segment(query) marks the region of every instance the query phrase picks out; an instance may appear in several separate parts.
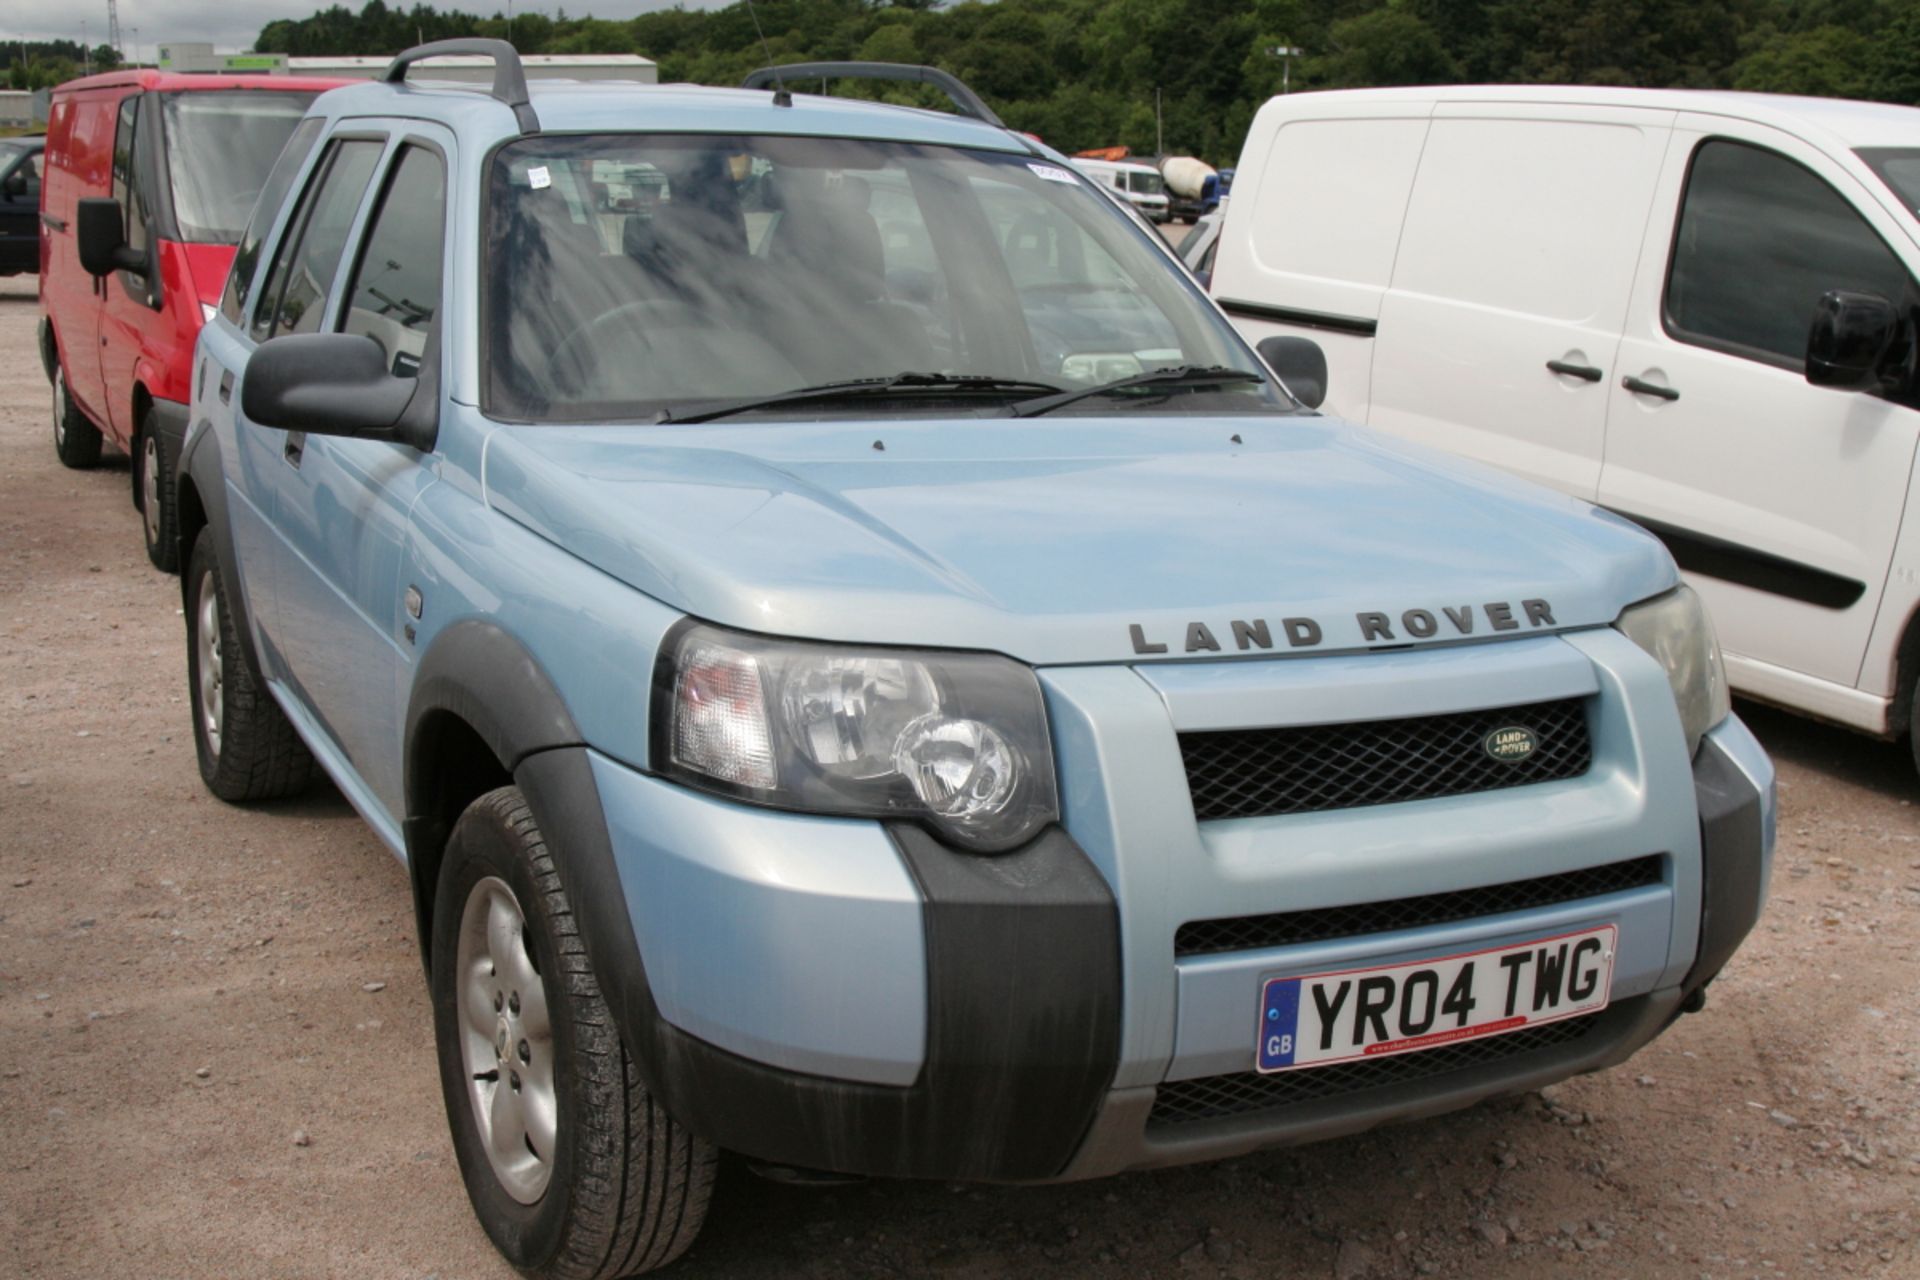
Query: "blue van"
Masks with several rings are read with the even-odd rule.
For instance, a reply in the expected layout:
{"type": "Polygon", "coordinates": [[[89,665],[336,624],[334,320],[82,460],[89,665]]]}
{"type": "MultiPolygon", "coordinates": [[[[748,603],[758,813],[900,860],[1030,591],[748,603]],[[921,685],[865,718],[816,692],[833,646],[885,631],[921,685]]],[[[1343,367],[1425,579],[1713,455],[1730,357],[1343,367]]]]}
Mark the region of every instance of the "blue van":
{"type": "Polygon", "coordinates": [[[1316,414],[1325,363],[1310,340],[1248,347],[1154,235],[1054,153],[1006,129],[964,85],[928,68],[824,63],[755,73],[745,88],[527,83],[509,46],[455,40],[402,53],[382,80],[320,96],[275,168],[198,356],[178,493],[192,727],[206,785],[234,802],[289,794],[323,770],[410,870],[453,1144],[476,1213],[504,1255],[531,1275],[615,1277],[668,1263],[695,1238],[722,1148],[786,1170],[1006,1182],[1081,1179],[1353,1133],[1619,1064],[1703,997],[1762,909],[1773,842],[1773,769],[1730,705],[1712,626],[1660,543],[1618,517],[1478,467],[1349,429],[1316,414]],[[785,80],[908,75],[947,92],[954,114],[797,94],[785,80]],[[491,88],[409,83],[408,67],[439,53],[492,55],[491,88]]]}

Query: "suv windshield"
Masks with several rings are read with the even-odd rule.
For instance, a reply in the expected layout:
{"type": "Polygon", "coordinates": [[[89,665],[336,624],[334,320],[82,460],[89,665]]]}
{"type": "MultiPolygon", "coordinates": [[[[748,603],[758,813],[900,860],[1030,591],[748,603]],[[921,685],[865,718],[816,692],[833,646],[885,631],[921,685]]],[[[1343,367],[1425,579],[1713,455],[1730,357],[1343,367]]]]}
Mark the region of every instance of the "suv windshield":
{"type": "Polygon", "coordinates": [[[1920,148],[1860,148],[1857,153],[1895,194],[1911,213],[1920,214],[1920,148]]]}
{"type": "Polygon", "coordinates": [[[266,177],[286,141],[316,95],[312,92],[215,90],[166,94],[164,115],[167,153],[175,218],[183,242],[233,244],[239,241],[266,177]]]}
{"type": "MultiPolygon", "coordinates": [[[[817,398],[757,410],[789,417],[898,412],[904,399],[926,412],[949,412],[956,401],[997,412],[1041,385],[1070,391],[1173,366],[1261,371],[1257,360],[1135,223],[1073,174],[1028,155],[839,138],[625,135],[529,137],[503,147],[493,162],[486,212],[486,411],[522,421],[614,420],[692,415],[698,406],[859,379],[893,380],[908,372],[1024,382],[997,388],[918,379],[880,396],[817,398]]],[[[1144,387],[1138,397],[1175,412],[1243,412],[1292,408],[1268,382],[1199,379],[1144,387]]],[[[1113,399],[1093,396],[1073,412],[1112,411],[1113,399]]]]}

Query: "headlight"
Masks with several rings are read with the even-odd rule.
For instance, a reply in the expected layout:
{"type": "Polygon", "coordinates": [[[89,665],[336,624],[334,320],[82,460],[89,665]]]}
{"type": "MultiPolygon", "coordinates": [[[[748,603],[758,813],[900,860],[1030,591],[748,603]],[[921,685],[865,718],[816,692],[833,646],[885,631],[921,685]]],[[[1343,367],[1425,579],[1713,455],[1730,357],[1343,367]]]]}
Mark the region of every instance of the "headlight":
{"type": "Polygon", "coordinates": [[[1021,845],[1058,816],[1056,783],[1044,706],[1034,672],[1013,660],[988,654],[893,651],[779,640],[688,623],[671,634],[661,653],[654,682],[653,754],[659,771],[695,787],[774,807],[812,813],[924,820],[955,843],[980,852],[1001,852],[1021,845]]]}
{"type": "Polygon", "coordinates": [[[1710,618],[1696,593],[1684,585],[1624,611],[1614,625],[1664,666],[1673,690],[1691,757],[1703,735],[1731,713],[1730,696],[1721,653],[1710,618]]]}

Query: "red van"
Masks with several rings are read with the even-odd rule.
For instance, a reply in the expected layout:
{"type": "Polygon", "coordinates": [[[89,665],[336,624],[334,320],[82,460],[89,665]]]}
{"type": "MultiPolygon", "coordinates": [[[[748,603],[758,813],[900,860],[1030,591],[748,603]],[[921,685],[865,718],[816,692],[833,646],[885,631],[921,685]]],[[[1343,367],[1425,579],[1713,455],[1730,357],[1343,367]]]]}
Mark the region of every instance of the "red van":
{"type": "Polygon", "coordinates": [[[53,390],[53,437],[60,461],[75,469],[94,465],[108,441],[134,459],[132,488],[151,561],[162,570],[176,571],[172,471],[186,427],[192,351],[205,318],[216,310],[236,246],[272,165],[316,94],[347,81],[267,76],[179,75],[141,70],[80,78],[52,92],[43,166],[40,253],[41,351],[53,390]]]}

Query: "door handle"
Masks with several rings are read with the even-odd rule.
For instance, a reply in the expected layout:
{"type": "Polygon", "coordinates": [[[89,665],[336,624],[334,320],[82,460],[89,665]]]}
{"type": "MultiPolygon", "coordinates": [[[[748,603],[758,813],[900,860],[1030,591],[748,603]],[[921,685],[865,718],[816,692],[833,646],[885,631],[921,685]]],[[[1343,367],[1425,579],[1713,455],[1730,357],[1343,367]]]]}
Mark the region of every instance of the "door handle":
{"type": "Polygon", "coordinates": [[[1597,383],[1603,378],[1603,369],[1556,359],[1547,361],[1546,366],[1552,373],[1576,378],[1591,383],[1597,383]]]}
{"type": "Polygon", "coordinates": [[[283,452],[284,459],[296,470],[300,468],[303,457],[306,433],[299,431],[288,431],[286,436],[283,452]]]}
{"type": "Polygon", "coordinates": [[[1680,394],[1676,389],[1649,382],[1631,375],[1623,377],[1621,386],[1636,394],[1653,396],[1670,402],[1679,400],[1680,394]]]}
{"type": "Polygon", "coordinates": [[[230,403],[234,378],[231,370],[223,370],[219,384],[218,392],[220,401],[224,404],[230,403]]]}

